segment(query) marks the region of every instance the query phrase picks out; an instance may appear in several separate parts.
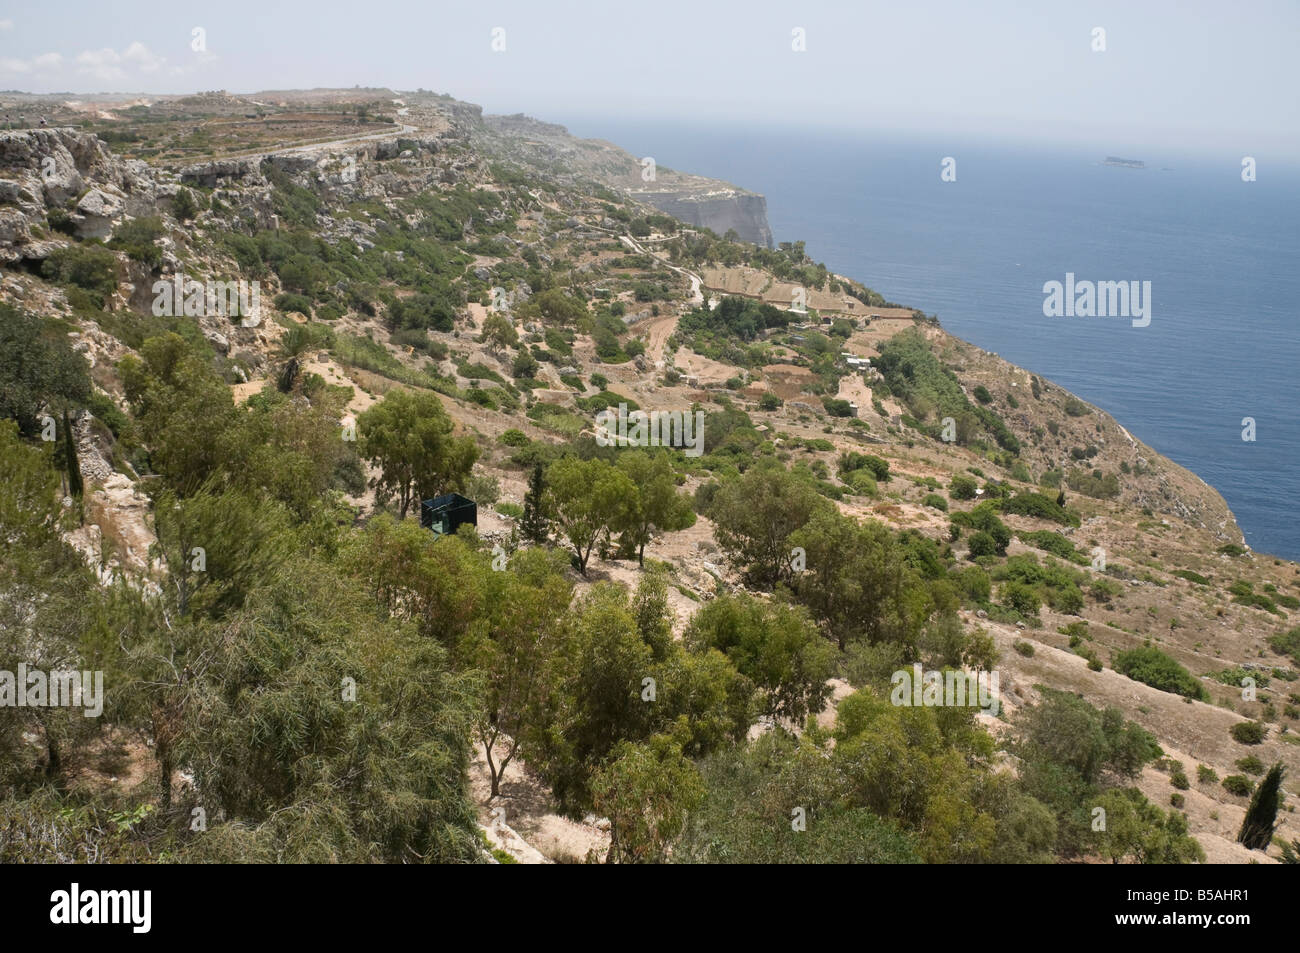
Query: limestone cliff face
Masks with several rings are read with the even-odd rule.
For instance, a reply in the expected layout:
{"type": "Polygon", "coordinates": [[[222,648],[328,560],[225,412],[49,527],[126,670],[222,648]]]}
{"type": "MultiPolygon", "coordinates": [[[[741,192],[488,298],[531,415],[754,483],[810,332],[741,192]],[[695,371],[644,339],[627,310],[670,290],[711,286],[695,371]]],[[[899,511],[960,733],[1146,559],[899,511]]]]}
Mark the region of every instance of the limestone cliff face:
{"type": "Polygon", "coordinates": [[[732,189],[721,189],[709,192],[679,191],[631,192],[634,198],[682,221],[694,226],[707,228],[722,236],[733,229],[739,239],[769,248],[773,248],[773,237],[767,217],[766,201],[764,195],[732,189]]]}
{"type": "Polygon", "coordinates": [[[109,239],[116,224],[128,217],[152,214],[160,197],[152,170],[141,161],[123,159],[113,154],[104,142],[93,135],[68,128],[35,129],[0,133],[0,262],[8,265],[21,259],[40,260],[61,243],[61,235],[54,240],[41,238],[52,211],[63,215],[67,224],[79,238],[109,239]]]}
{"type": "Polygon", "coordinates": [[[573,137],[563,126],[543,122],[521,115],[484,117],[475,124],[473,114],[465,113],[463,118],[471,121],[469,133],[485,152],[525,164],[537,174],[580,188],[594,183],[615,190],[693,226],[709,228],[721,236],[733,229],[741,240],[772,248],[773,239],[767,216],[765,197],[722,181],[685,173],[659,165],[649,179],[645,161],[606,141],[573,137]]]}

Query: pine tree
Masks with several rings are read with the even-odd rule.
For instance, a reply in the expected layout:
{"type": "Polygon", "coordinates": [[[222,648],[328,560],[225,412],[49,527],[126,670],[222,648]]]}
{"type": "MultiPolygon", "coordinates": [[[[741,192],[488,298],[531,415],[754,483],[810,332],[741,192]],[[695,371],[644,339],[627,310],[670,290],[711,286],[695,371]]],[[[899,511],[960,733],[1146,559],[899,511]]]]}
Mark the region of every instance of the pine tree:
{"type": "Polygon", "coordinates": [[[1284,770],[1281,763],[1277,763],[1270,770],[1253,795],[1238,835],[1238,841],[1250,849],[1266,850],[1271,842],[1276,825],[1276,815],[1281,802],[1280,786],[1284,770]]]}
{"type": "Polygon", "coordinates": [[[523,535],[528,541],[539,545],[546,543],[549,533],[549,521],[544,513],[543,502],[544,483],[542,465],[536,464],[530,477],[529,486],[524,499],[524,512],[520,527],[523,535]]]}

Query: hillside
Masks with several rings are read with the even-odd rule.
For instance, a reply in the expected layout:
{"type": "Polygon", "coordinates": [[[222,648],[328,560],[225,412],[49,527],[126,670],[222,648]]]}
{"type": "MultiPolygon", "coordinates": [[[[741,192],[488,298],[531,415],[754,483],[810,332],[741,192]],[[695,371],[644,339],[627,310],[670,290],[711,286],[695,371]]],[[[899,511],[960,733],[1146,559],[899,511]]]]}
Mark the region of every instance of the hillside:
{"type": "Polygon", "coordinates": [[[0,578],[4,663],[104,669],[109,698],[103,720],[3,708],[0,858],[395,859],[964,862],[1141,861],[1277,862],[1300,831],[1292,810],[1300,768],[1300,565],[1249,551],[1221,494],[1058,385],[948,334],[939,323],[811,260],[801,242],[773,246],[762,195],[660,166],[649,183],[636,156],[525,117],[484,117],[478,107],[424,91],[318,90],[146,100],[28,98],[52,126],[0,134],[0,335],[4,336],[0,578]],[[999,713],[889,706],[890,675],[912,667],[999,673],[999,713]],[[697,450],[608,446],[598,414],[617,407],[701,416],[697,450]],[[1253,788],[1273,763],[1286,767],[1278,843],[1253,852],[1235,840],[1253,788]],[[446,490],[477,500],[477,530],[441,540],[418,528],[419,501],[446,490]],[[1142,834],[1093,838],[1088,819],[1099,803],[1142,834]],[[772,834],[805,806],[816,822],[794,847],[772,834]],[[103,817],[136,811],[137,821],[109,835],[103,817]],[[186,825],[203,807],[207,834],[186,825]]]}

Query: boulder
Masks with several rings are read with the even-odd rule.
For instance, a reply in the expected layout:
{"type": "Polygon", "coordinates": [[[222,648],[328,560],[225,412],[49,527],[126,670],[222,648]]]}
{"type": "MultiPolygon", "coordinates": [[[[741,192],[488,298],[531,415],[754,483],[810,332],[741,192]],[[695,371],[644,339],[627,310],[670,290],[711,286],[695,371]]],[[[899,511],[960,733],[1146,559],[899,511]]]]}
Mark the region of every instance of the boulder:
{"type": "Polygon", "coordinates": [[[112,234],[113,229],[124,213],[124,202],[123,197],[101,188],[92,188],[77,204],[74,219],[79,237],[86,238],[108,239],[112,234]]]}

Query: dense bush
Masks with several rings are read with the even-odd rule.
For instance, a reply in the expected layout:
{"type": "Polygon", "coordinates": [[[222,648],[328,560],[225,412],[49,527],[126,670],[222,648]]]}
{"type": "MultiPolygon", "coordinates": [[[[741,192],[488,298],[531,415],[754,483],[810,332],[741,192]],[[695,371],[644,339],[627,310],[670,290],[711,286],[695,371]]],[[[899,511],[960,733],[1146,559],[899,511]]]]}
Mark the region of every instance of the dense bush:
{"type": "Polygon", "coordinates": [[[116,288],[117,257],[104,246],[92,242],[55,249],[42,263],[42,274],[51,281],[81,289],[94,306],[102,309],[116,288]]]}
{"type": "Polygon", "coordinates": [[[1239,743],[1246,745],[1256,745],[1263,742],[1266,732],[1265,726],[1261,723],[1254,721],[1246,721],[1234,724],[1230,730],[1231,737],[1239,743]]]}
{"type": "Polygon", "coordinates": [[[1249,796],[1253,790],[1254,784],[1250,779],[1243,775],[1230,775],[1223,778],[1221,784],[1223,788],[1232,794],[1243,797],[1249,796]]]}
{"type": "Polygon", "coordinates": [[[960,474],[953,476],[949,489],[950,498],[954,500],[970,500],[976,498],[978,487],[976,479],[960,474]]]}
{"type": "Polygon", "coordinates": [[[1203,699],[1208,697],[1204,687],[1183,666],[1170,656],[1153,646],[1144,646],[1118,653],[1114,658],[1113,667],[1118,672],[1157,689],[1195,699],[1203,699]]]}
{"type": "Polygon", "coordinates": [[[1068,512],[1051,497],[1033,491],[1024,491],[1004,500],[1001,505],[1003,511],[1007,513],[1030,516],[1076,527],[1080,525],[1080,519],[1077,514],[1068,512]]]}

